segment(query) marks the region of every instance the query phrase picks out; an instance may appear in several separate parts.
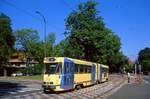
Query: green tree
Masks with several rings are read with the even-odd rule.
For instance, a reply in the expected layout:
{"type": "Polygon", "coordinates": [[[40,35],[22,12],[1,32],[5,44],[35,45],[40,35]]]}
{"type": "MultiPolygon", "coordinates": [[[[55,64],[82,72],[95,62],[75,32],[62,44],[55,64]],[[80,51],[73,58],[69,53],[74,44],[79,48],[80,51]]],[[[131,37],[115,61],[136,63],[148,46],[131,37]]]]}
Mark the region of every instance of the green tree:
{"type": "Polygon", "coordinates": [[[54,55],[53,50],[55,42],[56,36],[55,38],[55,33],[48,33],[47,37],[46,38],[46,43],[43,44],[46,44],[46,47],[44,51],[46,51],[46,56],[48,56],[49,57],[54,55]]]}
{"type": "Polygon", "coordinates": [[[79,5],[77,10],[70,13],[66,21],[66,31],[65,33],[68,38],[70,45],[74,48],[79,48],[80,50],[80,51],[84,52],[84,57],[86,60],[93,61],[95,60],[93,56],[96,55],[97,47],[96,49],[97,42],[94,42],[99,39],[98,37],[100,34],[100,30],[103,31],[104,29],[104,25],[102,17],[99,17],[97,16],[98,12],[95,8],[95,7],[97,3],[89,1],[85,3],[82,3],[79,5]]]}
{"type": "Polygon", "coordinates": [[[37,69],[39,67],[39,70],[40,68],[42,72],[42,70],[41,67],[42,69],[43,64],[42,66],[41,62],[44,63],[40,60],[43,60],[43,57],[40,57],[43,56],[44,56],[43,50],[42,48],[45,48],[40,46],[41,45],[41,43],[39,39],[39,36],[37,31],[32,29],[25,28],[23,29],[19,29],[15,31],[16,43],[16,47],[19,51],[20,49],[24,51],[26,56],[27,62],[27,68],[24,70],[28,73],[36,74],[37,73],[33,73],[38,71],[33,70],[35,71],[32,70],[35,68],[37,69]],[[36,61],[37,61],[41,64],[39,66],[36,65],[35,64],[33,68],[31,65],[31,62],[30,64],[31,59],[28,62],[28,58],[32,58],[36,61]],[[42,47],[41,48],[40,48],[38,47],[42,47]],[[41,55],[42,56],[38,56],[40,55],[41,55]],[[36,68],[35,66],[37,66],[36,68]]]}
{"type": "Polygon", "coordinates": [[[139,62],[142,66],[142,70],[145,71],[150,71],[150,47],[149,49],[148,47],[143,49],[139,52],[138,56],[138,60],[139,62]]]}
{"type": "Polygon", "coordinates": [[[61,57],[59,56],[66,57],[75,58],[79,59],[83,59],[83,54],[80,50],[80,49],[76,47],[77,48],[73,48],[70,44],[67,39],[63,39],[65,40],[61,40],[60,43],[56,44],[54,47],[54,56],[55,56],[59,57],[57,56],[61,57]]]}
{"type": "Polygon", "coordinates": [[[64,49],[66,44],[65,40],[61,40],[59,43],[54,46],[54,48],[53,53],[55,57],[63,57],[64,56],[65,57],[64,53],[64,49]]]}
{"type": "Polygon", "coordinates": [[[10,54],[11,54],[12,50],[13,50],[13,46],[15,41],[15,37],[13,35],[11,26],[11,22],[10,18],[3,13],[0,13],[0,67],[1,67],[6,64],[10,54]]]}
{"type": "Polygon", "coordinates": [[[27,56],[34,56],[35,50],[36,52],[37,44],[39,43],[39,39],[38,32],[37,31],[32,29],[25,28],[23,29],[19,29],[15,31],[16,42],[16,46],[18,49],[22,49],[26,52],[27,56]]]}
{"type": "MultiPolygon", "coordinates": [[[[68,53],[68,54],[72,53],[71,55],[74,58],[84,59],[90,61],[92,61],[109,65],[110,66],[110,70],[115,71],[119,71],[120,68],[126,64],[128,64],[128,59],[126,56],[125,57],[121,51],[120,53],[121,44],[120,39],[112,30],[107,28],[104,23],[103,19],[100,15],[99,17],[99,11],[97,11],[96,7],[97,3],[92,1],[88,1],[83,3],[82,3],[78,6],[77,10],[72,11],[67,18],[65,25],[66,25],[66,29],[65,34],[67,38],[66,39],[67,42],[68,40],[68,44],[65,46],[69,46],[67,50],[64,51],[68,53]],[[120,60],[116,58],[120,58],[122,60],[120,60]]],[[[64,55],[70,56],[66,54],[64,55]]]]}
{"type": "Polygon", "coordinates": [[[89,2],[82,3],[79,5],[77,10],[70,13],[66,21],[66,31],[65,33],[69,42],[72,47],[81,49],[79,50],[83,52],[84,52],[84,57],[86,60],[93,61],[100,61],[104,63],[108,62],[107,61],[106,58],[112,54],[113,54],[114,51],[119,51],[120,47],[120,40],[110,29],[106,28],[104,24],[103,19],[101,16],[98,16],[98,10],[97,12],[96,7],[97,3],[96,2],[88,1],[89,2]]]}

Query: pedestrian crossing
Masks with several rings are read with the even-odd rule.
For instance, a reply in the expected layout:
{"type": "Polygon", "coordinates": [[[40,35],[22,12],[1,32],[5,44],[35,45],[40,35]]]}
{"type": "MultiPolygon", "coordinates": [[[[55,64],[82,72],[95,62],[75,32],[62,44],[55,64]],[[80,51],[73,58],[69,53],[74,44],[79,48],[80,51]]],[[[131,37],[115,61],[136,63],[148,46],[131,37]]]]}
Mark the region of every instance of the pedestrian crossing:
{"type": "Polygon", "coordinates": [[[0,89],[0,93],[8,94],[12,94],[13,95],[27,92],[38,91],[43,90],[40,88],[9,88],[5,89],[0,89]]]}

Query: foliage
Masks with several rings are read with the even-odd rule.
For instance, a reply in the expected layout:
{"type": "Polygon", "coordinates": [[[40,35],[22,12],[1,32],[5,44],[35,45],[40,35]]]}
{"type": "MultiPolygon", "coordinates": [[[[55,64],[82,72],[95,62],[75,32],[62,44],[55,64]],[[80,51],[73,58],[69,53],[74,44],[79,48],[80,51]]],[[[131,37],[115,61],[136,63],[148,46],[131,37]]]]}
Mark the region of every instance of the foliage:
{"type": "Polygon", "coordinates": [[[13,49],[13,44],[14,46],[15,39],[13,35],[11,25],[11,21],[9,17],[2,13],[0,13],[0,68],[1,66],[6,64],[9,56],[11,53],[13,49]]]}
{"type": "Polygon", "coordinates": [[[83,54],[80,50],[80,49],[76,47],[77,48],[73,48],[70,44],[67,39],[62,40],[61,42],[54,46],[54,52],[53,50],[54,56],[58,56],[61,57],[59,56],[66,57],[75,58],[76,57],[78,59],[82,59],[83,58],[83,54]]]}
{"type": "Polygon", "coordinates": [[[32,70],[34,71],[32,71],[33,73],[31,74],[37,75],[38,73],[38,75],[43,73],[43,69],[44,65],[39,63],[40,64],[35,64],[32,70]]]}
{"type": "Polygon", "coordinates": [[[97,3],[92,1],[87,1],[89,2],[82,3],[79,5],[77,10],[70,13],[65,23],[66,27],[65,35],[67,36],[68,43],[70,50],[74,49],[72,56],[74,58],[79,58],[83,59],[100,63],[106,64],[110,66],[110,70],[115,71],[119,71],[120,68],[122,68],[122,66],[128,65],[128,59],[127,57],[123,55],[123,53],[119,51],[121,47],[120,38],[111,30],[106,27],[101,16],[98,16],[99,12],[98,14],[99,11],[96,10],[96,7],[97,3]]]}
{"type": "Polygon", "coordinates": [[[49,57],[53,56],[53,51],[54,53],[53,49],[54,50],[55,34],[53,33],[49,33],[47,37],[46,38],[46,42],[41,41],[37,43],[36,51],[34,52],[34,56],[39,63],[43,63],[43,60],[45,56],[44,52],[45,54],[46,52],[46,56],[49,57]]]}
{"type": "Polygon", "coordinates": [[[53,49],[55,41],[56,38],[54,33],[49,33],[47,36],[46,41],[45,45],[46,44],[45,52],[46,50],[46,56],[51,57],[49,56],[53,56],[53,49]]]}
{"type": "Polygon", "coordinates": [[[123,72],[124,68],[128,71],[131,69],[128,63],[128,59],[125,55],[124,56],[122,52],[117,52],[117,53],[109,57],[110,58],[106,60],[108,60],[107,63],[110,67],[110,72],[117,71],[115,72],[120,72],[118,71],[123,72]]]}
{"type": "MultiPolygon", "coordinates": [[[[29,68],[33,73],[38,74],[42,72],[42,66],[43,60],[46,54],[47,57],[56,56],[60,57],[59,56],[75,58],[90,61],[96,62],[109,65],[110,66],[110,70],[111,72],[115,71],[118,72],[124,68],[125,66],[126,70],[130,70],[132,68],[131,67],[128,63],[128,58],[121,52],[120,51],[121,45],[120,38],[110,29],[105,26],[103,19],[100,15],[99,17],[99,11],[97,11],[96,7],[97,3],[93,1],[89,1],[79,4],[78,8],[70,13],[67,18],[65,23],[66,29],[65,34],[66,38],[60,42],[61,43],[55,45],[55,40],[56,38],[54,33],[49,33],[46,38],[46,41],[42,41],[40,40],[38,32],[36,30],[25,28],[16,30],[15,33],[16,40],[15,47],[20,50],[20,49],[24,51],[25,52],[27,57],[30,56],[32,57],[40,63],[36,64],[33,68],[29,68]]],[[[8,56],[12,47],[14,43],[14,39],[12,35],[11,34],[12,31],[10,25],[10,19],[5,15],[1,14],[0,19],[1,31],[3,31],[0,35],[0,44],[2,45],[0,51],[0,62],[2,62],[6,59],[5,55],[8,56]],[[8,41],[3,41],[6,40],[8,41]],[[9,44],[4,44],[7,43],[9,44]]],[[[139,58],[142,63],[143,64],[149,64],[149,60],[145,59],[141,61],[143,58],[139,58]]]]}
{"type": "Polygon", "coordinates": [[[36,50],[37,44],[39,42],[39,38],[38,33],[36,30],[24,28],[25,29],[19,29],[15,31],[16,42],[16,46],[19,50],[20,49],[24,50],[27,54],[28,55],[32,56],[32,54],[33,56],[36,50]]]}
{"type": "MultiPolygon", "coordinates": [[[[24,29],[20,29],[15,31],[16,43],[16,47],[17,49],[21,49],[25,51],[26,55],[26,58],[31,57],[33,57],[36,62],[37,60],[39,64],[37,64],[33,67],[30,67],[30,66],[25,70],[26,72],[29,71],[33,73],[34,74],[38,74],[42,73],[43,69],[43,60],[45,56],[44,52],[45,53],[46,51],[46,56],[51,57],[49,56],[53,56],[53,49],[55,41],[55,34],[53,33],[49,33],[46,38],[46,42],[40,41],[38,33],[36,30],[26,28],[24,29]]],[[[27,64],[30,65],[32,64],[27,64]]]]}
{"type": "Polygon", "coordinates": [[[141,50],[138,55],[138,60],[141,65],[142,65],[142,69],[145,71],[150,71],[150,48],[145,48],[141,50]]]}
{"type": "Polygon", "coordinates": [[[66,21],[66,31],[65,33],[67,37],[68,35],[68,40],[70,44],[73,48],[79,48],[80,50],[80,51],[84,52],[84,58],[87,60],[91,61],[95,60],[93,56],[97,54],[95,53],[97,50],[96,46],[98,42],[94,42],[97,40],[100,33],[99,30],[103,31],[104,27],[104,24],[101,17],[98,17],[96,16],[97,12],[95,8],[96,3],[94,2],[88,2],[86,3],[81,3],[78,8],[77,11],[73,11],[68,17],[66,21]]]}
{"type": "Polygon", "coordinates": [[[61,57],[65,56],[64,53],[65,46],[66,44],[65,40],[60,41],[58,44],[57,43],[54,47],[53,53],[55,57],[60,57],[63,56],[61,57]]]}

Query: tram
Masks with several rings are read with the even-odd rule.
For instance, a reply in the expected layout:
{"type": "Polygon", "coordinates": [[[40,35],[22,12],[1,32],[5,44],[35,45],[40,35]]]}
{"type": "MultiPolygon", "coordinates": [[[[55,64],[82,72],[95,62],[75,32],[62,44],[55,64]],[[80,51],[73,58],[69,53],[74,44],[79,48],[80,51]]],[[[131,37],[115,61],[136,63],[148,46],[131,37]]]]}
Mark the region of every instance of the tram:
{"type": "Polygon", "coordinates": [[[49,91],[63,91],[73,89],[79,89],[86,86],[94,84],[97,84],[103,82],[108,81],[108,73],[109,67],[105,65],[92,62],[85,61],[76,59],[74,59],[66,57],[47,57],[43,59],[45,60],[44,61],[45,67],[43,79],[43,90],[44,92],[49,91]]]}

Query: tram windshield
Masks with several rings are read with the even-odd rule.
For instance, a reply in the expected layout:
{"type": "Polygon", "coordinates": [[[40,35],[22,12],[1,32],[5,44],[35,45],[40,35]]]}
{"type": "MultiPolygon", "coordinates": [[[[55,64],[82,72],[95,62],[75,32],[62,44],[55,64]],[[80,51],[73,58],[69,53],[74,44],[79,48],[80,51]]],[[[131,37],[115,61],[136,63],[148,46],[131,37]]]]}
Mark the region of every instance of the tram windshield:
{"type": "Polygon", "coordinates": [[[61,63],[49,63],[45,65],[47,66],[46,67],[45,74],[61,74],[61,63]]]}

